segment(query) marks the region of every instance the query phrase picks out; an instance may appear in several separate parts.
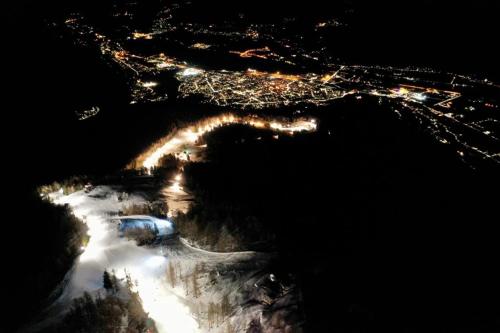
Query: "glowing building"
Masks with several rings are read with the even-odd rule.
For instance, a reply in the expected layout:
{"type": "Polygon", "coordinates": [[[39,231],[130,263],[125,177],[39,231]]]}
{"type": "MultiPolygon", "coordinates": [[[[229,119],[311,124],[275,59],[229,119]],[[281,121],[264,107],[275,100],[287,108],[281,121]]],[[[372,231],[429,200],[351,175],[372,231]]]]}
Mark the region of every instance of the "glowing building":
{"type": "Polygon", "coordinates": [[[150,216],[142,215],[133,215],[131,216],[123,216],[116,218],[119,220],[118,229],[121,236],[128,230],[135,229],[148,229],[152,231],[157,237],[169,237],[175,235],[177,231],[174,223],[167,219],[161,219],[150,216]]]}

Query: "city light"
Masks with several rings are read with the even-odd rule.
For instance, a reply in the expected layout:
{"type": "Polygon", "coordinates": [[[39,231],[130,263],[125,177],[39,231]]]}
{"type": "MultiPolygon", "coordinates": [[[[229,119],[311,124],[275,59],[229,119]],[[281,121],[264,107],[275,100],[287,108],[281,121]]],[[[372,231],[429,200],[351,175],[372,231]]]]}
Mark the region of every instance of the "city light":
{"type": "Polygon", "coordinates": [[[149,81],[147,82],[143,82],[141,83],[142,87],[147,88],[152,88],[157,86],[158,84],[157,82],[149,81]]]}
{"type": "Polygon", "coordinates": [[[179,88],[180,96],[184,98],[195,95],[200,95],[206,97],[208,101],[223,106],[234,106],[245,108],[261,109],[270,107],[274,108],[282,106],[295,105],[301,103],[308,103],[320,105],[332,100],[343,97],[343,92],[337,88],[329,85],[312,75],[302,75],[263,72],[252,69],[242,72],[218,71],[205,71],[194,77],[181,77],[181,84],[179,88]]]}
{"type": "Polygon", "coordinates": [[[180,72],[180,75],[185,76],[195,76],[200,74],[204,71],[194,68],[187,68],[180,72]]]}
{"type": "Polygon", "coordinates": [[[207,49],[211,47],[210,45],[203,43],[196,43],[191,46],[191,47],[197,49],[207,49]]]}
{"type": "Polygon", "coordinates": [[[425,94],[421,93],[415,93],[411,96],[414,96],[412,97],[419,101],[424,101],[428,98],[427,97],[425,94]]]}
{"type": "Polygon", "coordinates": [[[243,58],[249,58],[254,57],[264,59],[268,59],[268,55],[267,54],[271,51],[269,47],[265,47],[261,48],[251,49],[245,51],[239,52],[241,51],[230,51],[230,53],[236,54],[243,58]]]}
{"type": "MultiPolygon", "coordinates": [[[[308,132],[315,131],[317,127],[316,119],[299,119],[292,121],[279,121],[265,118],[237,116],[232,114],[228,114],[221,116],[211,117],[184,128],[180,129],[173,135],[169,135],[166,140],[162,140],[152,145],[152,147],[142,154],[135,160],[128,167],[139,166],[149,170],[157,166],[162,157],[171,154],[185,160],[184,150],[193,150],[193,154],[189,154],[191,159],[197,159],[196,151],[203,147],[196,144],[200,137],[222,126],[233,124],[242,124],[257,128],[268,128],[272,130],[280,132],[291,133],[303,131],[308,132]]],[[[181,189],[177,184],[174,189],[181,189]]],[[[176,178],[181,176],[177,174],[176,178]]]]}
{"type": "Polygon", "coordinates": [[[133,39],[144,39],[149,40],[153,39],[153,35],[150,33],[146,33],[134,32],[132,35],[133,39]]]}

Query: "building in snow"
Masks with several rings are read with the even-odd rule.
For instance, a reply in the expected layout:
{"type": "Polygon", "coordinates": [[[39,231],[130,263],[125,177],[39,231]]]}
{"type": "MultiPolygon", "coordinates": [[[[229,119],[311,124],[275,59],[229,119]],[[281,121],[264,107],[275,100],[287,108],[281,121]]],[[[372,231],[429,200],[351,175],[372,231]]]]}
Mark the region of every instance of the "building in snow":
{"type": "Polygon", "coordinates": [[[152,231],[157,237],[161,238],[174,236],[177,232],[174,222],[167,219],[162,219],[150,216],[144,215],[133,215],[129,216],[123,216],[116,218],[119,222],[118,223],[118,231],[122,237],[126,231],[132,229],[148,229],[152,231]]]}

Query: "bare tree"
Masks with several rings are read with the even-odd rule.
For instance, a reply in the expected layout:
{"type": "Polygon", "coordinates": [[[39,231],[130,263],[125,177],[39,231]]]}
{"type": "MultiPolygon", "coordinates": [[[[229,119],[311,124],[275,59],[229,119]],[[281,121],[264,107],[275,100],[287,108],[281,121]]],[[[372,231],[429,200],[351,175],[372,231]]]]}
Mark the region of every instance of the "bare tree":
{"type": "Polygon", "coordinates": [[[216,315],[217,317],[216,310],[216,305],[212,302],[210,302],[208,306],[208,322],[209,328],[211,328],[215,326],[216,322],[216,315]]]}
{"type": "Polygon", "coordinates": [[[181,277],[181,280],[183,284],[186,295],[189,295],[189,288],[190,290],[189,281],[189,276],[190,275],[186,274],[181,277]]]}
{"type": "Polygon", "coordinates": [[[167,270],[167,276],[168,282],[169,282],[171,287],[173,288],[176,286],[177,282],[177,277],[174,264],[170,261],[169,262],[167,270]]]}
{"type": "Polygon", "coordinates": [[[193,297],[197,298],[201,295],[200,288],[198,281],[198,275],[195,270],[195,272],[192,274],[191,278],[192,277],[193,295],[193,297]]]}
{"type": "Polygon", "coordinates": [[[228,294],[224,294],[221,301],[220,305],[221,311],[220,311],[222,316],[225,317],[230,315],[231,313],[231,305],[229,300],[229,296],[228,294]]]}

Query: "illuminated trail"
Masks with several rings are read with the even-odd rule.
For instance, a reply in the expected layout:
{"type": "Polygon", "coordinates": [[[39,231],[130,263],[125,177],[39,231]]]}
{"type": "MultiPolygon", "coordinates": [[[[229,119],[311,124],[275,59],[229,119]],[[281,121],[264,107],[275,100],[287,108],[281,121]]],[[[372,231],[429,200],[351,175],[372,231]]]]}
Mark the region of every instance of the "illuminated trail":
{"type": "MultiPolygon", "coordinates": [[[[316,130],[317,125],[315,119],[303,120],[305,119],[283,122],[257,117],[243,116],[239,116],[231,114],[221,116],[213,117],[200,121],[195,124],[179,130],[173,135],[159,141],[144,153],[139,156],[134,162],[129,165],[129,169],[133,166],[140,167],[150,170],[157,166],[162,157],[171,154],[182,160],[187,160],[187,154],[183,154],[187,147],[195,152],[200,149],[191,149],[194,148],[205,148],[200,146],[196,146],[196,143],[200,137],[220,127],[235,124],[242,124],[257,128],[267,128],[275,131],[289,133],[289,134],[303,131],[308,132],[316,130]]],[[[189,156],[190,161],[199,158],[195,153],[189,156]]]]}
{"type": "MultiPolygon", "coordinates": [[[[322,107],[330,105],[336,100],[355,94],[358,100],[365,94],[378,97],[379,104],[384,102],[399,115],[402,107],[406,110],[416,124],[440,143],[453,145],[457,156],[472,167],[483,162],[500,164],[498,145],[500,136],[498,130],[500,104],[498,97],[498,84],[486,78],[410,66],[404,68],[374,65],[341,65],[329,60],[301,42],[291,43],[288,38],[276,38],[263,26],[258,27],[251,25],[242,30],[227,31],[227,27],[207,26],[189,27],[173,22],[152,27],[151,31],[130,30],[127,37],[111,37],[117,27],[105,27],[101,33],[83,15],[76,13],[67,18],[64,23],[78,43],[96,45],[105,57],[117,63],[134,84],[130,86],[131,104],[163,101],[169,98],[162,87],[164,74],[176,79],[179,83],[177,96],[181,100],[194,98],[202,103],[232,108],[236,111],[245,109],[256,110],[296,107],[303,105],[322,107]],[[251,38],[260,47],[228,52],[243,58],[255,58],[270,65],[273,71],[263,71],[250,68],[243,70],[214,69],[193,66],[185,59],[169,56],[161,52],[144,55],[135,52],[136,48],[129,48],[129,39],[153,39],[157,35],[174,40],[178,38],[170,34],[178,29],[184,29],[193,39],[192,48],[202,50],[209,48],[227,51],[226,43],[219,44],[216,38],[211,46],[198,41],[200,34],[231,37],[241,41],[251,38]],[[306,68],[309,61],[314,61],[321,69],[314,71],[290,70],[282,73],[278,71],[291,65],[306,68]],[[299,58],[308,60],[304,64],[299,58]]],[[[317,22],[315,29],[338,26],[338,21],[317,22]]],[[[144,168],[149,169],[155,165],[157,157],[153,155],[144,168]]],[[[184,47],[184,42],[177,41],[180,47],[184,47]]],[[[167,151],[176,147],[164,147],[167,151]]],[[[175,146],[175,140],[170,143],[175,146]]]]}
{"type": "MultiPolygon", "coordinates": [[[[200,159],[200,152],[207,146],[197,144],[200,137],[220,127],[235,124],[242,124],[253,127],[291,134],[304,131],[306,132],[315,131],[317,127],[316,119],[302,119],[284,122],[276,120],[245,116],[238,116],[231,114],[221,116],[213,117],[200,121],[195,124],[179,130],[173,136],[170,135],[155,144],[133,162],[128,167],[145,168],[149,174],[153,168],[158,166],[160,159],[164,156],[171,154],[184,163],[191,161],[195,161],[200,159]]],[[[189,207],[189,203],[192,199],[189,193],[186,192],[181,185],[182,176],[181,169],[179,172],[170,182],[171,185],[163,189],[162,193],[165,198],[169,210],[168,215],[173,216],[178,212],[186,213],[189,207]]]]}

